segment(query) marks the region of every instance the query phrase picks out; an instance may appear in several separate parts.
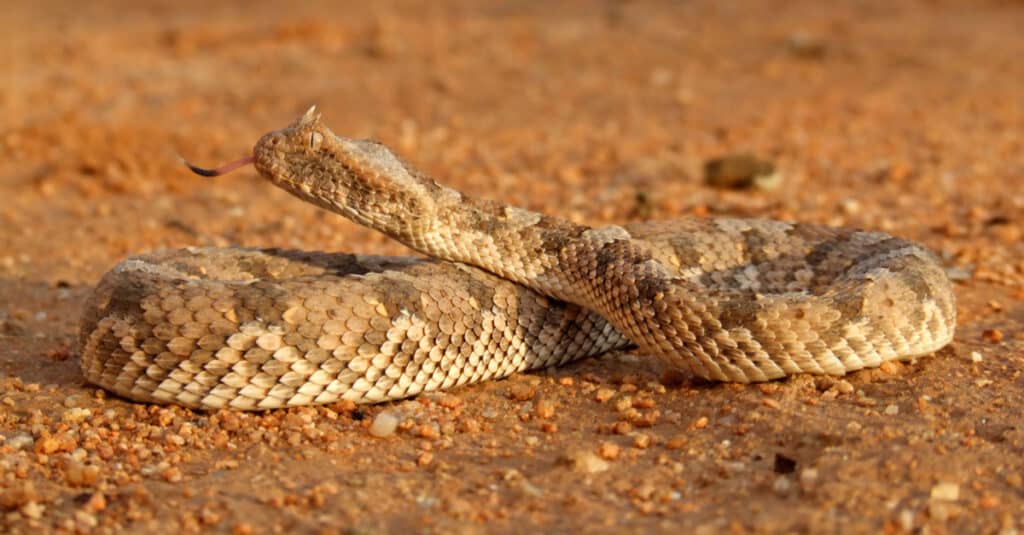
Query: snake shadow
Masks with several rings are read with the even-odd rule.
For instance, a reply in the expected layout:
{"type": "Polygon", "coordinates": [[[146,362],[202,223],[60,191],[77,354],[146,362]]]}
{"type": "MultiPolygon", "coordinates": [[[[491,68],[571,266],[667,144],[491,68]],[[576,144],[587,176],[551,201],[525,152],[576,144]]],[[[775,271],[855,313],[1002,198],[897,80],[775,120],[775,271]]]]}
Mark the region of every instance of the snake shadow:
{"type": "Polygon", "coordinates": [[[37,384],[43,387],[49,386],[83,388],[87,384],[81,371],[75,353],[81,311],[92,287],[86,284],[72,285],[63,281],[50,282],[19,279],[0,278],[0,330],[0,380],[13,390],[20,390],[19,382],[24,385],[37,384]]]}

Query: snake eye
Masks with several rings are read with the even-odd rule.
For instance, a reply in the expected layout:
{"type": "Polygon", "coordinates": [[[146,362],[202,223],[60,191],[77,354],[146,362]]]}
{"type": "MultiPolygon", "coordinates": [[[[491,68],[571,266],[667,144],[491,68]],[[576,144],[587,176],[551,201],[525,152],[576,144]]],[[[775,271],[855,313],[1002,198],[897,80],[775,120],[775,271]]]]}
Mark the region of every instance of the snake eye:
{"type": "Polygon", "coordinates": [[[309,144],[310,148],[315,149],[319,146],[323,139],[323,135],[317,132],[311,132],[309,140],[309,144]]]}

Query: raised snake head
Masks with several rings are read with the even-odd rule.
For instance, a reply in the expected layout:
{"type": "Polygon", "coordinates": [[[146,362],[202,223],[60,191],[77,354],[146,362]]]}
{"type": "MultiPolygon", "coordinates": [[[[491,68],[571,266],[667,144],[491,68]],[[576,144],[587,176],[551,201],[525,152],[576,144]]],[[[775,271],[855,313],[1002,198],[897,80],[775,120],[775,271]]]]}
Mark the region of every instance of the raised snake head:
{"type": "Polygon", "coordinates": [[[256,144],[253,151],[254,165],[261,175],[276,185],[307,201],[340,214],[358,223],[380,229],[387,229],[397,238],[413,238],[429,230],[442,188],[401,160],[385,146],[375,141],[350,139],[335,135],[322,121],[314,106],[290,126],[265,134],[256,144]]]}

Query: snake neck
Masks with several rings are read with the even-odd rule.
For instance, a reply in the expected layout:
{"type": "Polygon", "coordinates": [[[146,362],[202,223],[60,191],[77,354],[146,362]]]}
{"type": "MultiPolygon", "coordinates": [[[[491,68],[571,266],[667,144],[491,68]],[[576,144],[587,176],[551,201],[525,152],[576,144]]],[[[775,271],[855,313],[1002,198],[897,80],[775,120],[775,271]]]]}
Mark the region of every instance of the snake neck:
{"type": "Polygon", "coordinates": [[[565,254],[581,237],[592,231],[589,227],[521,208],[489,200],[475,198],[443,186],[439,189],[433,200],[435,210],[429,218],[431,227],[404,240],[394,228],[385,232],[417,250],[441,259],[473,265],[552,297],[568,301],[575,294],[569,290],[570,281],[566,279],[564,266],[565,254]]]}
{"type": "MultiPolygon", "coordinates": [[[[441,189],[435,205],[440,208],[432,218],[434,225],[429,231],[413,237],[406,244],[428,255],[447,260],[473,265],[551,297],[597,311],[614,322],[618,311],[631,309],[637,306],[650,307],[664,298],[672,286],[686,286],[669,267],[659,261],[647,242],[635,240],[625,228],[614,226],[594,228],[493,201],[476,199],[443,186],[436,186],[441,189]]],[[[380,229],[397,238],[395,230],[380,229]]],[[[619,328],[630,329],[628,323],[620,323],[619,328]]]]}

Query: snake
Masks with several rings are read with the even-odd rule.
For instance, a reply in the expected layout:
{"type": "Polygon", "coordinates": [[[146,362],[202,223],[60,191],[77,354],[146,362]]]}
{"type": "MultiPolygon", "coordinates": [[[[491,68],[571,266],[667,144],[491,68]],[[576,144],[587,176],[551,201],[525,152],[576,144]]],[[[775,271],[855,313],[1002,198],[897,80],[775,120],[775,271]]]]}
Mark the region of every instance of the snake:
{"type": "Polygon", "coordinates": [[[262,135],[248,157],[210,170],[187,164],[195,173],[212,178],[251,164],[263,178],[301,199],[383,233],[426,256],[421,258],[232,247],[160,251],[129,258],[104,275],[86,301],[76,345],[85,380],[130,400],[203,409],[260,410],[337,402],[372,403],[396,400],[625,349],[653,356],[697,380],[745,383],[769,381],[799,374],[842,375],[893,360],[907,360],[935,353],[953,339],[956,320],[955,294],[939,258],[924,246],[880,232],[762,219],[696,217],[619,225],[589,226],[463,193],[438,183],[377,141],[339,137],[328,128],[314,107],[287,127],[262,135]]]}

